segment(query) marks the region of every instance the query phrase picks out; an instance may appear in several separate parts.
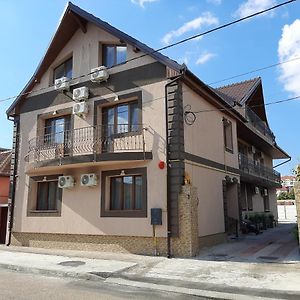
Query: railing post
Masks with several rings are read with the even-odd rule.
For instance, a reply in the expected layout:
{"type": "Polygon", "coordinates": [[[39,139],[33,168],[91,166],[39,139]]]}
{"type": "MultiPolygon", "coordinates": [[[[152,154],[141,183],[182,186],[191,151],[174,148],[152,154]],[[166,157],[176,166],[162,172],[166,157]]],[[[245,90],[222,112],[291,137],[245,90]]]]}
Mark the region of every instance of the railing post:
{"type": "Polygon", "coordinates": [[[143,155],[145,161],[145,132],[143,131],[147,130],[143,127],[142,132],[142,138],[143,142],[142,140],[143,144],[143,155]]]}

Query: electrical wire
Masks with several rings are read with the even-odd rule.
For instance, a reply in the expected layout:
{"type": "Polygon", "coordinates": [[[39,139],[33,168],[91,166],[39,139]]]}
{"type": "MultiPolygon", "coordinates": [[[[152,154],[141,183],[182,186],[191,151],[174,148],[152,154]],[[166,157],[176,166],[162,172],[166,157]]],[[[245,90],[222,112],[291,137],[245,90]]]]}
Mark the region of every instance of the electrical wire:
{"type": "MultiPolygon", "coordinates": [[[[291,62],[295,61],[300,59],[300,57],[298,57],[285,61],[280,62],[256,69],[243,73],[236,75],[223,79],[213,82],[207,84],[209,85],[214,85],[218,83],[219,83],[233,79],[243,76],[258,72],[258,71],[262,71],[267,69],[275,67],[291,62]]],[[[300,40],[299,41],[296,42],[299,42],[300,40]]]]}
{"type": "MultiPolygon", "coordinates": [[[[289,0],[266,9],[257,12],[230,22],[224,24],[206,31],[189,37],[163,47],[157,49],[136,57],[129,59],[122,63],[123,64],[154,54],[167,49],[178,45],[186,42],[203,36],[208,34],[233,25],[243,21],[254,17],[270,11],[286,5],[296,1],[298,0],[289,0]]],[[[11,96],[3,99],[0,99],[0,103],[3,102],[11,100],[17,98],[21,96],[27,96],[31,94],[32,93],[45,90],[49,88],[50,87],[45,87],[40,89],[23,93],[21,93],[15,96],[11,96]]],[[[76,80],[92,74],[92,72],[89,72],[89,73],[78,76],[71,79],[70,81],[76,80]]],[[[109,69],[108,70],[116,67],[120,65],[115,65],[106,69],[109,69]]]]}

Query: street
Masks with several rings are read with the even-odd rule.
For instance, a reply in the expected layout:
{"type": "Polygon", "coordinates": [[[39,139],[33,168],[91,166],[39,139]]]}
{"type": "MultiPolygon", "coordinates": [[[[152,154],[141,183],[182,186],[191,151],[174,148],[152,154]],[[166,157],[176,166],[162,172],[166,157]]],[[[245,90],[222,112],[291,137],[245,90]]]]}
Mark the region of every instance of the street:
{"type": "Polygon", "coordinates": [[[28,299],[32,300],[39,299],[62,299],[66,300],[71,299],[113,299],[152,299],[156,298],[163,299],[202,299],[195,296],[182,295],[174,293],[164,292],[124,286],[105,283],[100,280],[96,282],[91,281],[49,277],[39,275],[19,273],[18,272],[5,270],[0,269],[0,291],[0,299],[14,299],[23,300],[28,299]]]}

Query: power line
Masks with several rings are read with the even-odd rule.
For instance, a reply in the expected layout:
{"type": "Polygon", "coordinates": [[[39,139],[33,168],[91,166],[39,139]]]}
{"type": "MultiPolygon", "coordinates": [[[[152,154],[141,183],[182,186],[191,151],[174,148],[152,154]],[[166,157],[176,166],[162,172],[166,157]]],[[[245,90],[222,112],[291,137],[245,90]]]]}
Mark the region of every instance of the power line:
{"type": "MultiPolygon", "coordinates": [[[[200,37],[219,30],[233,25],[243,21],[262,14],[294,2],[298,0],[289,0],[266,9],[257,12],[236,20],[224,24],[214,28],[187,38],[171,44],[160,48],[149,52],[149,53],[145,54],[129,59],[122,63],[122,64],[130,62],[150,55],[167,49],[178,45],[186,42],[200,37]]],[[[0,99],[0,103],[2,102],[11,100],[21,96],[26,96],[34,92],[41,91],[49,88],[50,87],[45,87],[37,90],[19,94],[15,96],[7,97],[9,98],[0,99]]],[[[79,79],[92,74],[90,71],[89,73],[70,79],[70,81],[74,80],[79,79]]],[[[108,70],[116,67],[119,65],[116,65],[111,67],[107,68],[108,70]]]]}
{"type": "Polygon", "coordinates": [[[230,77],[220,80],[207,84],[210,85],[214,85],[214,84],[226,81],[237,78],[243,76],[258,72],[259,71],[265,70],[271,68],[288,63],[294,61],[299,60],[300,58],[300,57],[298,57],[285,61],[283,61],[279,63],[273,64],[263,67],[256,69],[243,73],[230,77]]]}

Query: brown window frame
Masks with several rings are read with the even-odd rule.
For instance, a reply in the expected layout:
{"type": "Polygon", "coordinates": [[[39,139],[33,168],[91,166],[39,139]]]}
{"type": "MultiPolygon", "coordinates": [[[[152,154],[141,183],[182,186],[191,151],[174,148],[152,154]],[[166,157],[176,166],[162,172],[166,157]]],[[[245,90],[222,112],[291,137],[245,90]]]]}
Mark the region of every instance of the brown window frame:
{"type": "Polygon", "coordinates": [[[67,59],[62,63],[57,66],[53,69],[53,82],[54,84],[55,80],[60,78],[62,78],[60,77],[56,78],[55,77],[56,70],[62,66],[64,67],[64,75],[62,77],[66,77],[67,77],[70,79],[74,78],[73,77],[73,56],[67,59]],[[70,60],[72,63],[71,74],[72,72],[71,77],[72,78],[69,78],[67,75],[67,64],[70,60]]]}
{"type": "Polygon", "coordinates": [[[143,184],[143,179],[141,175],[142,174],[136,174],[134,175],[127,175],[110,177],[110,196],[109,200],[110,210],[119,210],[112,207],[112,196],[113,180],[118,179],[116,178],[122,179],[121,194],[121,209],[118,209],[124,211],[137,210],[141,210],[141,208],[139,209],[136,208],[136,178],[139,177],[142,179],[142,186],[143,184]],[[126,177],[132,177],[132,184],[131,186],[132,198],[130,201],[130,207],[132,207],[132,209],[126,209],[125,206],[125,202],[124,183],[124,178],[126,177]]]}
{"type": "MultiPolygon", "coordinates": [[[[34,197],[33,201],[32,206],[34,206],[32,210],[29,207],[29,200],[28,203],[27,216],[61,216],[61,205],[62,201],[63,191],[62,189],[58,187],[58,177],[62,175],[46,175],[44,176],[36,176],[30,177],[29,182],[29,188],[33,188],[33,185],[36,185],[36,191],[35,195],[31,195],[34,197]],[[38,204],[39,200],[38,197],[39,187],[38,189],[39,184],[48,184],[51,182],[55,182],[57,183],[56,204],[56,208],[54,209],[40,209],[38,208],[38,204]]],[[[49,186],[48,185],[47,192],[49,188],[49,186]]]]}
{"type": "MultiPolygon", "coordinates": [[[[101,208],[100,217],[124,217],[143,218],[147,218],[147,168],[135,168],[133,169],[124,169],[108,171],[103,171],[101,175],[101,183],[102,181],[101,190],[101,208]],[[142,190],[141,209],[111,209],[111,188],[112,184],[111,179],[113,178],[128,177],[131,176],[140,176],[142,179],[142,190]],[[107,186],[109,183],[109,195],[106,195],[107,186]]],[[[134,184],[132,188],[133,190],[135,185],[134,184]]],[[[123,208],[124,206],[124,200],[123,202],[123,208]]]]}
{"type": "Polygon", "coordinates": [[[103,65],[109,68],[115,66],[120,65],[125,63],[127,58],[127,50],[128,48],[126,44],[102,44],[102,65],[103,65]],[[107,64],[105,57],[105,48],[107,47],[113,47],[114,49],[114,56],[113,60],[114,60],[113,64],[110,66],[105,65],[107,64]],[[125,61],[120,62],[122,63],[117,63],[117,47],[125,47],[126,49],[126,56],[125,61]]]}
{"type": "Polygon", "coordinates": [[[111,106],[107,106],[102,108],[102,126],[109,126],[108,121],[108,110],[113,109],[114,111],[114,123],[113,125],[114,129],[113,136],[117,137],[120,136],[128,134],[132,135],[135,134],[141,134],[142,126],[141,122],[142,116],[142,111],[140,103],[140,101],[136,100],[132,100],[130,101],[124,102],[111,106]],[[118,108],[127,105],[128,107],[128,124],[118,124],[118,108]],[[132,121],[133,106],[137,105],[138,113],[138,124],[133,124],[132,121]],[[118,132],[118,126],[123,126],[128,126],[128,131],[120,132],[118,132]],[[133,130],[133,126],[137,126],[137,128],[133,130]]]}
{"type": "Polygon", "coordinates": [[[229,120],[225,118],[223,118],[223,126],[224,142],[224,146],[226,151],[231,153],[235,152],[233,150],[233,137],[232,122],[229,120]],[[228,139],[227,130],[229,134],[229,141],[228,139]]]}

